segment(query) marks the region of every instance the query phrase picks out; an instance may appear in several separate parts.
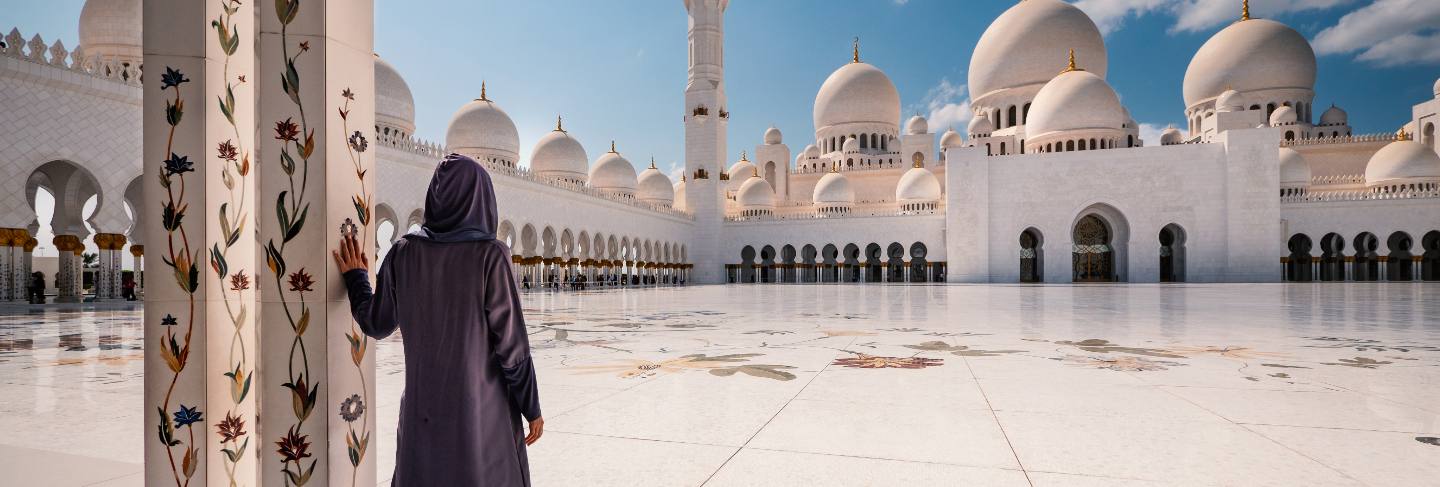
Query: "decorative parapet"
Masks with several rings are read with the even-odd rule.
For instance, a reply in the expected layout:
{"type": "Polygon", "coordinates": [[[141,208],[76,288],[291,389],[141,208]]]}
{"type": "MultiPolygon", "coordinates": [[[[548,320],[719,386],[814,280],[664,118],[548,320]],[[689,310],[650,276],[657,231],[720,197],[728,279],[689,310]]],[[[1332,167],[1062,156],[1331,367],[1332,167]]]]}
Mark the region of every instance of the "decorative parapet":
{"type": "Polygon", "coordinates": [[[1355,202],[1364,201],[1422,199],[1433,199],[1440,198],[1440,186],[1429,189],[1406,189],[1388,190],[1374,189],[1339,191],[1311,191],[1298,194],[1282,196],[1280,202],[1285,203],[1355,202]]]}
{"type": "Polygon", "coordinates": [[[1352,175],[1338,175],[1316,176],[1312,176],[1312,185],[1344,185],[1359,184],[1363,185],[1365,182],[1365,176],[1362,174],[1354,174],[1352,175]]]}
{"type": "Polygon", "coordinates": [[[1332,145],[1356,143],[1390,142],[1395,140],[1395,133],[1378,133],[1376,134],[1348,135],[1344,136],[1324,138],[1316,138],[1302,139],[1287,141],[1282,141],[1281,146],[1288,147],[1326,145],[1332,145]]]}
{"type": "Polygon", "coordinates": [[[48,45],[39,34],[35,34],[29,41],[25,41],[18,28],[13,28],[4,39],[4,47],[0,49],[0,56],[3,56],[74,72],[135,87],[141,86],[141,66],[125,63],[114,57],[104,57],[97,55],[87,55],[80,46],[69,51],[59,39],[48,45]]]}
{"type": "Polygon", "coordinates": [[[811,203],[803,202],[790,202],[779,205],[768,214],[749,214],[739,211],[728,212],[726,222],[750,222],[825,219],[879,217],[894,217],[943,215],[945,211],[944,202],[905,205],[891,201],[877,202],[856,204],[844,212],[823,211],[811,203]]]}
{"type": "Polygon", "coordinates": [[[410,136],[385,135],[376,133],[376,140],[378,144],[398,150],[435,159],[443,158],[446,154],[444,146],[440,144],[410,136]]]}

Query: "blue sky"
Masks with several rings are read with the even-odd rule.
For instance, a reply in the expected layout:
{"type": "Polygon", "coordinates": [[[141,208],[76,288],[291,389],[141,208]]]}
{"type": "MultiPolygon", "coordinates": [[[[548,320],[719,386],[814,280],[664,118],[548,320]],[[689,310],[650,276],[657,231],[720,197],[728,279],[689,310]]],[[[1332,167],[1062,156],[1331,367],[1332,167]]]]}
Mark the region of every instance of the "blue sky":
{"type": "MultiPolygon", "coordinates": [[[[681,0],[566,1],[554,0],[377,0],[376,50],[402,72],[416,95],[418,135],[441,142],[453,110],[478,95],[481,79],[488,81],[489,95],[510,113],[520,130],[522,153],[553,126],[555,115],[564,114],[567,129],[584,143],[593,160],[611,140],[639,167],[653,155],[667,170],[683,155],[682,104],[686,70],[686,16],[681,0]]],[[[863,59],[886,71],[900,90],[905,115],[961,112],[969,95],[964,86],[970,53],[987,25],[1014,2],[935,0],[734,0],[727,14],[726,43],[731,159],[758,143],[764,129],[772,124],[781,128],[793,150],[801,149],[812,134],[811,110],[816,91],[829,73],[849,60],[851,37],[860,36],[863,59]]],[[[1312,40],[1320,54],[1316,106],[1336,103],[1348,110],[1357,132],[1393,131],[1409,119],[1411,105],[1428,98],[1440,70],[1440,0],[1254,0],[1255,15],[1284,21],[1312,40]]],[[[1239,16],[1240,0],[1081,0],[1077,3],[1105,29],[1110,61],[1109,80],[1138,121],[1154,130],[1183,122],[1182,78],[1192,54],[1207,38],[1239,16]]],[[[6,21],[19,26],[27,38],[36,32],[74,44],[81,0],[6,0],[6,21]]],[[[943,131],[945,122],[932,122],[932,131],[943,131]]]]}

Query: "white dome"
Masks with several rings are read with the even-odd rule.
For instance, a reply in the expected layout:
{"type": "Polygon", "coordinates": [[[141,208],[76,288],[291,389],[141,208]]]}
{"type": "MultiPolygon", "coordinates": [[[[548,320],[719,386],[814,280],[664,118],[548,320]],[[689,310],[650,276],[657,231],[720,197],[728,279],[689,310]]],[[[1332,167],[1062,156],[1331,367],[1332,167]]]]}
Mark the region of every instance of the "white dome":
{"type": "Polygon", "coordinates": [[[1365,176],[1367,186],[1381,186],[1393,184],[1440,181],[1440,155],[1430,148],[1420,143],[1410,140],[1398,140],[1387,145],[1375,153],[1367,164],[1365,176]]]}
{"type": "Polygon", "coordinates": [[[746,210],[763,209],[773,209],[775,205],[775,195],[770,183],[757,175],[753,174],[744,180],[737,194],[737,201],[741,208],[746,210]]]}
{"type": "Polygon", "coordinates": [[[994,130],[994,125],[987,114],[982,113],[973,117],[969,123],[967,130],[971,138],[982,137],[988,137],[994,130]]]}
{"type": "Polygon", "coordinates": [[[848,206],[853,205],[855,198],[855,193],[848,180],[844,174],[832,170],[820,179],[813,190],[812,199],[816,206],[848,206]]]}
{"type": "Polygon", "coordinates": [[[942,148],[961,147],[965,144],[962,136],[952,128],[949,128],[942,136],[940,140],[940,144],[942,148]]]}
{"type": "Polygon", "coordinates": [[[588,175],[588,157],[582,144],[561,128],[557,128],[544,136],[535,144],[530,156],[530,169],[535,175],[584,182],[588,175]]]}
{"type": "Polygon", "coordinates": [[[675,196],[673,184],[670,179],[656,167],[652,160],[651,166],[640,173],[636,187],[635,198],[641,201],[666,206],[672,206],[675,196]]]}
{"type": "Polygon", "coordinates": [[[1333,105],[1321,115],[1319,123],[1321,126],[1344,125],[1348,124],[1348,114],[1345,110],[1333,105]]]}
{"type": "Polygon", "coordinates": [[[591,167],[587,183],[592,187],[600,190],[617,192],[632,195],[637,185],[637,178],[634,166],[626,159],[616,152],[613,143],[611,150],[600,156],[591,167]]]}
{"type": "Polygon", "coordinates": [[[764,132],[764,143],[767,145],[777,145],[783,143],[783,137],[781,131],[777,128],[772,126],[764,132]]]}
{"type": "Polygon", "coordinates": [[[1057,0],[1025,0],[1011,7],[990,25],[980,39],[972,55],[969,70],[969,89],[972,101],[995,91],[1046,83],[1065,65],[1068,50],[1074,49],[1078,58],[1092,71],[1102,78],[1107,74],[1108,59],[1103,39],[1095,23],[1081,10],[1068,3],[1057,0]]]}
{"type": "Polygon", "coordinates": [[[1054,133],[1076,130],[1095,129],[1111,129],[1120,130],[1127,121],[1126,112],[1117,95],[1105,80],[1091,72],[1078,70],[1062,73],[1044,86],[1036,96],[1027,120],[1026,137],[1034,138],[1054,133]]]}
{"type": "Polygon", "coordinates": [[[810,144],[804,149],[803,154],[808,158],[812,158],[819,157],[821,154],[819,149],[815,144],[810,144]]]}
{"type": "Polygon", "coordinates": [[[1433,87],[1433,91],[1436,98],[1440,98],[1440,78],[1439,80],[1438,78],[1433,87]]]}
{"type": "Polygon", "coordinates": [[[900,203],[937,202],[941,197],[941,187],[938,179],[932,171],[922,167],[913,167],[902,175],[896,187],[895,200],[900,203]]]}
{"type": "Polygon", "coordinates": [[[394,67],[376,54],[374,71],[376,96],[375,105],[375,122],[377,126],[397,128],[405,134],[413,134],[415,130],[415,105],[413,95],[407,83],[394,67]]]}
{"type": "Polygon", "coordinates": [[[928,121],[923,117],[919,115],[915,115],[908,120],[906,124],[906,133],[911,135],[924,134],[928,133],[928,121]]]}
{"type": "Polygon", "coordinates": [[[80,15],[79,28],[80,45],[86,56],[98,55],[117,58],[124,62],[138,64],[143,62],[143,12],[141,0],[87,0],[80,15]]]}
{"type": "Polygon", "coordinates": [[[1175,145],[1183,142],[1183,136],[1180,130],[1173,127],[1170,127],[1161,132],[1160,141],[1161,145],[1175,145]]]}
{"type": "Polygon", "coordinates": [[[512,158],[518,157],[519,142],[518,133],[515,125],[507,113],[491,100],[486,99],[482,88],[482,98],[471,101],[460,108],[451,119],[447,130],[446,143],[448,151],[468,155],[472,155],[490,152],[497,152],[505,154],[512,158]]]}
{"type": "Polygon", "coordinates": [[[686,200],[686,178],[682,175],[681,179],[672,186],[673,190],[674,200],[672,204],[672,208],[681,211],[686,211],[688,207],[688,204],[686,200]]]}
{"type": "Polygon", "coordinates": [[[752,163],[743,152],[741,159],[732,164],[726,173],[734,185],[738,188],[738,181],[743,181],[743,179],[750,177],[756,166],[752,163]]]}
{"type": "Polygon", "coordinates": [[[858,139],[854,138],[847,138],[842,145],[842,152],[850,153],[851,152],[859,152],[859,144],[858,139]]]}
{"type": "Polygon", "coordinates": [[[1186,72],[1183,89],[1186,106],[1194,106],[1217,96],[1229,88],[1244,93],[1275,89],[1296,89],[1313,91],[1316,78],[1316,58],[1311,45],[1301,34],[1281,23],[1265,19],[1252,19],[1233,23],[1213,36],[1197,51],[1186,72]]]}
{"type": "Polygon", "coordinates": [[[1298,119],[1297,113],[1292,107],[1286,106],[1281,106],[1274,111],[1270,117],[1270,125],[1274,126],[1291,125],[1297,123],[1298,119]]]}
{"type": "Polygon", "coordinates": [[[831,126],[849,123],[882,123],[893,127],[898,123],[900,116],[900,99],[896,87],[882,71],[867,63],[855,62],[841,67],[831,74],[823,84],[816,97],[813,117],[816,130],[831,126]]]}
{"type": "Polygon", "coordinates": [[[1223,112],[1245,111],[1245,104],[1241,94],[1233,89],[1228,89],[1220,94],[1216,100],[1216,110],[1223,112]]]}
{"type": "Polygon", "coordinates": [[[1309,164],[1301,154],[1293,149],[1286,147],[1280,149],[1280,183],[1282,188],[1310,187],[1312,179],[1312,173],[1309,164]]]}

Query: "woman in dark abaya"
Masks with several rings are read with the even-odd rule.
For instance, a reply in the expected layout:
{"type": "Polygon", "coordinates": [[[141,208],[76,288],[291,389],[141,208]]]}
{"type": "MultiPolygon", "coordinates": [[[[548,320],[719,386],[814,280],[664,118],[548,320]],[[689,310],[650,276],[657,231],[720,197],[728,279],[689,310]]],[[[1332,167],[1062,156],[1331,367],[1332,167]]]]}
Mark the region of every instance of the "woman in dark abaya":
{"type": "Polygon", "coordinates": [[[396,242],[380,265],[373,294],[368,277],[368,263],[354,235],[347,235],[333,256],[346,284],[353,316],[366,335],[380,340],[401,328],[404,338],[406,388],[401,400],[396,464],[392,484],[396,487],[429,486],[530,486],[526,447],[541,438],[543,425],[534,371],[508,247],[494,238],[498,218],[494,191],[488,173],[473,159],[453,153],[438,165],[429,185],[422,228],[396,242]],[[529,422],[529,434],[525,435],[520,416],[529,422]]]}

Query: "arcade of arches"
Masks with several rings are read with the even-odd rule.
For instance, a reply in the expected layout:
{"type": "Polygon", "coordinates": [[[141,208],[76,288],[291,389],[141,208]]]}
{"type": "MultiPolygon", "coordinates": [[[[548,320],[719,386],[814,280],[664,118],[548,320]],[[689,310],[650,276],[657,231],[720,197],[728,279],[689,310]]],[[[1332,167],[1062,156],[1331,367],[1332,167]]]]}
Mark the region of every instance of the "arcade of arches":
{"type": "Polygon", "coordinates": [[[945,261],[927,261],[927,247],[924,243],[916,242],[907,247],[895,241],[883,248],[877,243],[870,243],[863,248],[853,242],[838,248],[834,243],[818,248],[810,243],[797,248],[794,244],[782,245],[778,252],[772,245],[765,245],[757,251],[754,246],[745,246],[740,253],[741,264],[726,264],[727,282],[732,283],[886,283],[909,282],[945,282],[945,261]]]}
{"type": "Polygon", "coordinates": [[[1287,243],[1289,255],[1281,259],[1285,280],[1292,282],[1392,281],[1397,282],[1422,281],[1440,281],[1440,229],[1424,233],[1418,243],[1411,235],[1402,231],[1394,232],[1383,239],[1371,232],[1363,232],[1348,239],[1337,233],[1328,233],[1320,237],[1318,248],[1311,236],[1303,233],[1292,234],[1287,243]]]}

